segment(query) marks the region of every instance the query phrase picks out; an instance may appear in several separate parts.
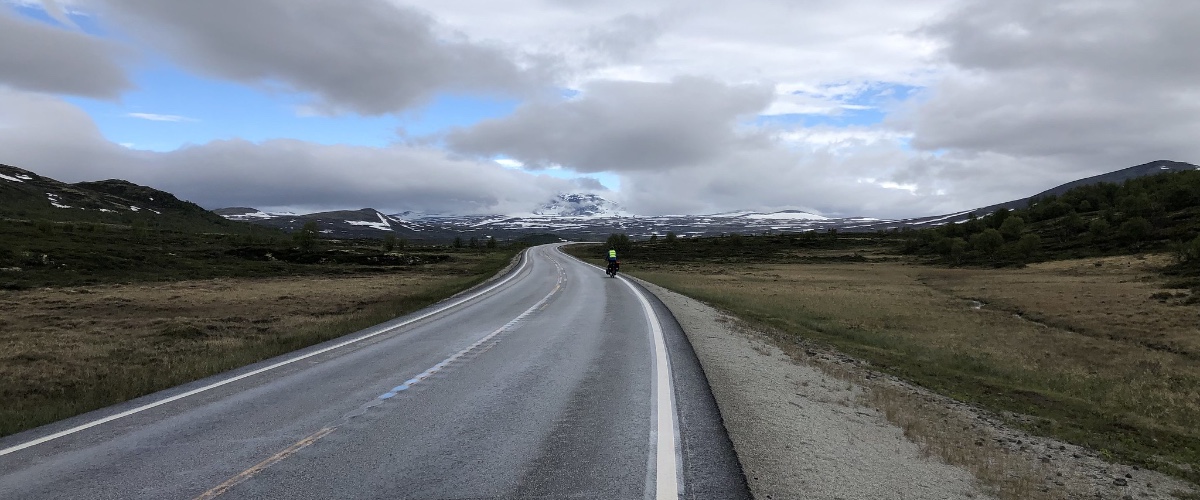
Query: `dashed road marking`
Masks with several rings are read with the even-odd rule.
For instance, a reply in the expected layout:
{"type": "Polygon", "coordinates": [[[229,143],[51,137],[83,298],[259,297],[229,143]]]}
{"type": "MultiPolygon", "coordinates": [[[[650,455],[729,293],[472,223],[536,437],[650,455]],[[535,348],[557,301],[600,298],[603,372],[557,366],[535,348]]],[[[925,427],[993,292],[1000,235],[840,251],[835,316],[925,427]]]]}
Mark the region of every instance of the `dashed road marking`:
{"type": "Polygon", "coordinates": [[[12,453],[138,413],[219,387],[346,346],[390,332],[456,307],[487,294],[512,280],[523,272],[529,263],[528,250],[518,269],[502,280],[486,288],[421,315],[393,326],[383,327],[376,331],[315,351],[289,359],[233,377],[115,414],[0,450],[0,456],[12,453]]]}
{"type": "MultiPolygon", "coordinates": [[[[538,302],[507,323],[463,349],[404,382],[345,416],[338,423],[327,426],[270,457],[239,473],[217,486],[194,498],[194,500],[212,500],[237,485],[247,480],[336,430],[351,418],[364,414],[368,408],[376,406],[383,401],[391,398],[419,383],[423,382],[455,361],[477,350],[502,333],[510,330],[548,303],[551,298],[560,291],[565,280],[564,270],[558,262],[552,260],[559,271],[559,278],[552,290],[538,302]]],[[[488,345],[484,350],[492,346],[488,345]]]]}

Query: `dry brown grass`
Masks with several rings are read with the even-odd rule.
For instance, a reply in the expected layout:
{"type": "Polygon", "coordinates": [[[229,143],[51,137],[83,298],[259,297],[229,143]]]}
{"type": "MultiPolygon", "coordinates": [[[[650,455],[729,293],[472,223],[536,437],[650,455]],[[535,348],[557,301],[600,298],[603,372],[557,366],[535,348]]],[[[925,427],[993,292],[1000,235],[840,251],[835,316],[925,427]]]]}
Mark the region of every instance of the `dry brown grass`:
{"type": "Polygon", "coordinates": [[[1196,306],[1163,303],[1150,297],[1161,290],[1162,279],[1154,271],[1155,259],[1105,258],[1097,268],[1095,259],[1044,264],[1022,269],[939,269],[896,262],[843,264],[744,264],[715,268],[691,265],[662,266],[636,273],[640,277],[722,307],[748,319],[836,346],[887,371],[950,396],[998,410],[1035,416],[1020,422],[1025,428],[1096,448],[1112,456],[1186,475],[1197,462],[1200,428],[1200,363],[1195,355],[1200,344],[1196,306]],[[972,299],[987,303],[982,309],[972,308],[972,299]]]}
{"type": "Polygon", "coordinates": [[[0,292],[0,396],[6,403],[0,411],[0,436],[243,365],[342,335],[411,311],[465,288],[495,270],[480,257],[467,257],[454,262],[378,274],[341,277],[243,278],[0,292]]]}

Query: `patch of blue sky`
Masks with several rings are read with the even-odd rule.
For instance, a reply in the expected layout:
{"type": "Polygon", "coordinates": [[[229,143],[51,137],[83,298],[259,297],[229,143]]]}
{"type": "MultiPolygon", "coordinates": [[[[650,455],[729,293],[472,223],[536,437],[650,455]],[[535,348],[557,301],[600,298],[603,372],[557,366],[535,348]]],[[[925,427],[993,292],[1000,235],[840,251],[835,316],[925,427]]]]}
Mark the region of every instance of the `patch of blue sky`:
{"type": "Polygon", "coordinates": [[[868,108],[866,109],[842,109],[833,114],[791,114],[760,116],[754,121],[754,125],[781,126],[789,128],[802,127],[830,126],[834,127],[867,126],[880,123],[886,118],[886,113],[878,108],[868,108]]]}
{"type": "Polygon", "coordinates": [[[409,136],[427,136],[458,127],[466,127],[487,119],[498,118],[510,115],[520,104],[519,100],[507,98],[446,94],[438,96],[430,103],[420,108],[399,114],[399,124],[409,136]]]}
{"type": "Polygon", "coordinates": [[[321,144],[338,144],[386,148],[401,138],[399,131],[411,136],[434,134],[452,127],[470,125],[484,119],[507,115],[516,107],[516,101],[456,96],[440,96],[423,108],[399,114],[370,117],[348,114],[336,116],[310,115],[299,112],[313,99],[307,95],[194,76],[163,62],[134,74],[133,78],[138,88],[125,93],[118,102],[72,97],[66,99],[86,111],[110,141],[139,149],[162,151],[173,150],[188,144],[202,144],[213,141],[238,138],[254,142],[285,138],[321,144]]]}
{"type": "MultiPolygon", "coordinates": [[[[851,94],[833,96],[835,110],[831,112],[775,115],[758,117],[754,122],[755,125],[768,125],[792,127],[809,127],[824,126],[835,127],[868,126],[879,124],[885,120],[890,110],[897,104],[915,96],[920,89],[914,86],[877,82],[865,86],[851,94]]],[[[796,92],[797,95],[805,95],[805,92],[796,92]]]]}
{"type": "Polygon", "coordinates": [[[506,169],[522,170],[533,175],[544,175],[579,182],[582,190],[587,191],[594,191],[596,190],[586,186],[593,181],[599,182],[606,189],[612,191],[620,191],[621,184],[619,175],[608,171],[582,174],[570,168],[564,167],[559,167],[543,169],[525,169],[520,161],[505,157],[497,157],[492,160],[506,169]]]}
{"type": "Polygon", "coordinates": [[[240,138],[255,142],[279,138],[289,138],[325,144],[351,144],[383,146],[395,140],[396,118],[321,117],[299,118],[296,111],[305,101],[305,96],[267,91],[233,83],[196,77],[173,68],[159,67],[137,72],[133,77],[137,89],[126,92],[117,102],[78,98],[66,98],[88,113],[109,140],[141,149],[172,150],[187,144],[201,144],[217,140],[240,138]]]}
{"type": "Polygon", "coordinates": [[[607,190],[616,192],[620,191],[621,184],[620,178],[617,174],[610,172],[598,172],[585,174],[581,174],[573,170],[565,168],[551,169],[529,172],[535,174],[542,174],[563,179],[580,182],[579,190],[592,193],[597,192],[590,185],[589,179],[597,182],[607,190]]]}
{"type": "MultiPolygon", "coordinates": [[[[36,3],[29,2],[11,5],[12,9],[18,14],[26,18],[38,21],[57,27],[68,29],[74,29],[70,26],[65,26],[53,17],[41,6],[40,2],[36,3]]],[[[97,21],[95,17],[70,10],[67,6],[63,6],[64,12],[69,18],[82,32],[96,36],[106,36],[107,32],[97,21]]],[[[0,8],[7,8],[3,4],[0,8]]]]}

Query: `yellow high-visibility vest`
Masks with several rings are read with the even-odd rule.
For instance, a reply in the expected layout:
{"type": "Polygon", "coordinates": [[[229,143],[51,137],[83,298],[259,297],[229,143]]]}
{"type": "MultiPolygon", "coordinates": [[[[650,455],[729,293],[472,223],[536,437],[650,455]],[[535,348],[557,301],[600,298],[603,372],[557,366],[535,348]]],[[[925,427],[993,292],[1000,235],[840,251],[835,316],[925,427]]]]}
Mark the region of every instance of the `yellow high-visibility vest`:
{"type": "Polygon", "coordinates": [[[609,253],[609,258],[614,259],[617,257],[617,254],[615,250],[609,250],[608,255],[609,253]]]}

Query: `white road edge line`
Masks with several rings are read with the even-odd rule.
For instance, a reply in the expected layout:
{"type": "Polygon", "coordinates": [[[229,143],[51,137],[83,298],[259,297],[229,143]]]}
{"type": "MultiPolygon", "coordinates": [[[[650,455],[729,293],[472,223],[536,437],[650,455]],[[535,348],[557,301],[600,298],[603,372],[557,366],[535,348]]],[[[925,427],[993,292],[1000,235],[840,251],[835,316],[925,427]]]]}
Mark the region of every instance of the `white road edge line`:
{"type": "Polygon", "coordinates": [[[654,378],[656,398],[656,420],[655,425],[657,441],[656,446],[656,500],[678,500],[680,492],[679,466],[677,459],[679,449],[674,394],[669,359],[661,326],[652,306],[639,289],[628,280],[622,276],[621,281],[631,289],[641,304],[650,326],[654,344],[655,368],[654,378]]]}
{"type": "Polygon", "coordinates": [[[94,427],[222,386],[284,366],[302,360],[387,333],[435,315],[480,297],[511,281],[523,271],[530,261],[530,250],[526,250],[517,269],[507,277],[486,288],[419,316],[380,330],[315,351],[286,360],[227,379],[119,413],[93,421],[1,450],[0,456],[6,455],[94,427]]]}
{"type": "MultiPolygon", "coordinates": [[[[656,440],[655,453],[656,465],[655,470],[656,500],[678,500],[682,481],[680,477],[679,444],[677,418],[669,358],[661,325],[650,303],[639,289],[623,276],[619,276],[620,280],[631,289],[639,301],[648,320],[654,344],[654,391],[656,395],[654,425],[656,440]]],[[[560,252],[584,264],[603,271],[600,267],[583,261],[561,251],[561,244],[555,248],[560,252]]]]}

